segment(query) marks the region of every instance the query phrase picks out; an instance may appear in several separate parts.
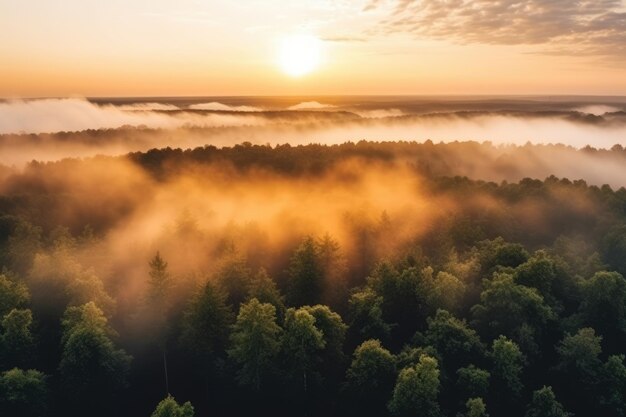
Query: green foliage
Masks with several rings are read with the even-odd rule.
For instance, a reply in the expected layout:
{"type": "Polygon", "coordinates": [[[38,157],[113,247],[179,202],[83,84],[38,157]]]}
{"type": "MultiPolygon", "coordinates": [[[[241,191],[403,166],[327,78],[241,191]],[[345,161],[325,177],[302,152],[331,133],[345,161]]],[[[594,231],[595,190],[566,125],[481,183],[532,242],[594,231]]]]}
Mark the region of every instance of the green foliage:
{"type": "Polygon", "coordinates": [[[319,353],[326,345],[324,338],[324,334],[316,326],[316,319],[307,309],[303,308],[297,309],[291,308],[287,310],[282,341],[282,349],[285,354],[294,378],[301,378],[302,385],[305,392],[307,391],[308,375],[316,364],[319,353]]]}
{"type": "Polygon", "coordinates": [[[173,282],[168,270],[168,264],[161,256],[158,250],[154,257],[149,261],[149,274],[147,300],[148,305],[150,305],[162,311],[166,311],[169,307],[168,302],[172,288],[173,282]]]}
{"type": "Polygon", "coordinates": [[[318,304],[314,306],[305,306],[301,308],[311,314],[315,319],[315,327],[323,334],[324,346],[322,353],[323,362],[332,367],[341,366],[344,359],[343,349],[347,327],[344,323],[340,315],[334,312],[327,306],[318,304]]]}
{"type": "Polygon", "coordinates": [[[355,292],[351,296],[349,301],[350,321],[349,328],[356,334],[357,340],[378,339],[383,340],[387,340],[390,335],[391,329],[391,325],[384,321],[382,309],[383,297],[376,294],[369,286],[365,288],[355,292]]]}
{"type": "Polygon", "coordinates": [[[493,341],[492,348],[490,355],[492,362],[492,373],[494,386],[514,397],[519,396],[523,388],[522,379],[522,373],[524,368],[525,358],[523,354],[516,343],[501,335],[499,338],[493,341]]]}
{"type": "Polygon", "coordinates": [[[62,356],[59,368],[61,383],[66,394],[67,407],[74,411],[84,409],[88,404],[94,411],[94,415],[104,415],[111,412],[112,400],[126,385],[131,358],[122,350],[115,347],[111,339],[107,321],[102,312],[91,302],[81,306],[68,308],[63,320],[62,351],[62,356]]]}
{"type": "Polygon", "coordinates": [[[626,367],[624,364],[624,355],[611,355],[603,365],[601,372],[601,385],[599,395],[599,402],[603,407],[606,415],[611,415],[622,416],[626,415],[626,367]]]}
{"type": "Polygon", "coordinates": [[[220,262],[214,277],[214,281],[222,288],[226,291],[227,299],[228,304],[233,305],[236,309],[244,301],[249,290],[252,282],[251,272],[244,257],[239,254],[235,249],[226,255],[220,262]]]}
{"type": "Polygon", "coordinates": [[[490,417],[486,410],[486,406],[482,398],[469,398],[466,403],[466,408],[467,410],[463,417],[490,417]]]}
{"type": "Polygon", "coordinates": [[[34,352],[34,338],[31,332],[33,318],[30,310],[23,310],[13,309],[3,317],[1,324],[0,343],[0,365],[1,369],[8,369],[14,367],[24,367],[32,362],[32,356],[34,352]]]}
{"type": "Polygon", "coordinates": [[[46,380],[46,376],[41,372],[34,370],[25,370],[14,368],[0,374],[0,415],[14,417],[38,417],[46,415],[48,404],[48,390],[46,380]]]}
{"type": "Polygon", "coordinates": [[[13,309],[24,307],[29,300],[30,296],[28,289],[24,284],[14,279],[6,274],[0,274],[0,317],[2,317],[13,309]]]}
{"type": "Polygon", "coordinates": [[[543,332],[548,323],[556,318],[551,308],[545,303],[543,298],[536,289],[516,284],[510,274],[501,273],[494,275],[492,280],[484,281],[484,289],[480,297],[480,303],[472,307],[473,322],[487,338],[494,338],[500,335],[504,335],[515,341],[529,353],[538,353],[540,340],[543,332]]]}
{"type": "Polygon", "coordinates": [[[583,324],[592,327],[602,335],[606,335],[613,340],[617,335],[617,340],[622,341],[626,340],[623,336],[626,335],[626,279],[620,274],[616,272],[610,272],[602,271],[594,274],[592,278],[584,282],[582,288],[583,297],[580,307],[580,313],[583,324]]]}
{"type": "Polygon", "coordinates": [[[489,382],[491,375],[487,370],[478,368],[472,364],[466,367],[457,369],[457,385],[463,398],[484,397],[488,394],[489,386],[489,382]]]}
{"type": "Polygon", "coordinates": [[[447,272],[441,271],[436,276],[434,282],[431,296],[432,298],[431,303],[435,306],[449,311],[456,312],[461,311],[463,306],[462,304],[466,291],[466,285],[455,276],[447,272]]]}
{"type": "Polygon", "coordinates": [[[280,347],[279,336],[281,329],[276,323],[276,310],[273,305],[261,303],[254,297],[250,302],[242,304],[231,336],[232,347],[228,352],[229,356],[239,365],[239,380],[244,384],[252,385],[257,391],[261,389],[261,382],[263,377],[272,366],[280,347]]]}
{"type": "Polygon", "coordinates": [[[474,330],[470,328],[464,320],[459,320],[450,313],[444,310],[437,310],[435,316],[427,319],[428,327],[426,334],[426,342],[437,350],[442,355],[444,367],[453,371],[457,369],[462,365],[466,365],[475,360],[481,359],[483,348],[482,344],[478,336],[474,330]]]}
{"type": "Polygon", "coordinates": [[[403,369],[398,376],[388,408],[394,416],[405,417],[413,416],[436,417],[441,416],[439,405],[437,401],[440,387],[439,375],[438,360],[423,354],[419,361],[415,366],[403,369]]]}
{"type": "Polygon", "coordinates": [[[28,284],[37,290],[33,292],[33,304],[37,306],[43,306],[45,312],[52,311],[56,316],[58,307],[69,305],[81,305],[93,301],[107,313],[111,313],[115,306],[115,302],[105,289],[103,283],[92,268],[86,268],[79,262],[66,243],[57,241],[57,245],[52,248],[49,252],[37,254],[34,258],[32,267],[28,275],[28,284]]]}
{"type": "Polygon", "coordinates": [[[502,237],[493,240],[480,242],[479,247],[479,255],[480,263],[484,272],[490,271],[497,267],[516,267],[522,264],[528,260],[529,255],[522,245],[515,243],[506,243],[502,237]]]}
{"type": "Polygon", "coordinates": [[[255,298],[262,303],[268,303],[274,306],[276,310],[277,316],[281,322],[284,317],[285,307],[285,301],[284,297],[280,292],[275,283],[267,273],[265,269],[261,268],[252,278],[248,287],[246,300],[250,300],[255,298]]]}
{"type": "Polygon", "coordinates": [[[184,314],[182,334],[182,340],[188,349],[206,358],[215,353],[222,353],[226,348],[228,340],[229,326],[234,322],[234,316],[232,310],[226,303],[226,294],[209,281],[204,286],[191,300],[184,314]]]}
{"type": "Polygon", "coordinates": [[[582,382],[590,383],[595,379],[602,363],[599,358],[602,350],[601,345],[602,336],[595,336],[595,330],[591,328],[583,328],[573,335],[566,335],[556,348],[559,355],[559,361],[557,368],[564,372],[569,373],[571,377],[577,378],[582,382]]]}
{"type": "Polygon", "coordinates": [[[533,392],[532,400],[529,405],[525,417],[568,417],[572,415],[565,411],[563,407],[556,399],[556,397],[551,386],[545,387],[533,392]]]}
{"type": "Polygon", "coordinates": [[[151,417],[194,417],[194,408],[190,402],[188,401],[181,405],[177,403],[173,396],[168,395],[167,397],[160,402],[157,406],[155,410],[151,415],[151,417]]]}
{"type": "Polygon", "coordinates": [[[381,414],[385,412],[384,405],[391,394],[396,376],[396,364],[394,356],[388,350],[384,348],[378,340],[367,340],[357,347],[354,353],[352,362],[347,372],[345,389],[350,399],[351,408],[355,410],[354,414],[358,415],[362,413],[381,414]]]}
{"type": "Polygon", "coordinates": [[[291,258],[289,270],[290,284],[290,289],[288,294],[288,298],[290,305],[298,306],[318,304],[321,300],[321,296],[323,288],[324,276],[323,266],[320,257],[320,249],[313,237],[307,236],[303,241],[296,249],[291,258]]]}

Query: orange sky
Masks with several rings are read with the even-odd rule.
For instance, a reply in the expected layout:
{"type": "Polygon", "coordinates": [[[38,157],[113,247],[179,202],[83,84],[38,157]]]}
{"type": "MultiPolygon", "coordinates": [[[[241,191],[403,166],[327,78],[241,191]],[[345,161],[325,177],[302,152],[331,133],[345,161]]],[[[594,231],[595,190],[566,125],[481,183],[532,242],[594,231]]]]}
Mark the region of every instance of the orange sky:
{"type": "Polygon", "coordinates": [[[626,95],[626,9],[622,0],[604,0],[600,2],[573,2],[569,0],[474,1],[412,0],[304,0],[300,1],[256,0],[63,0],[0,0],[0,97],[79,96],[276,95],[365,94],[577,94],[626,95]],[[283,39],[296,35],[312,36],[321,40],[322,60],[316,70],[299,77],[288,76],[278,65],[277,49],[283,39]]]}

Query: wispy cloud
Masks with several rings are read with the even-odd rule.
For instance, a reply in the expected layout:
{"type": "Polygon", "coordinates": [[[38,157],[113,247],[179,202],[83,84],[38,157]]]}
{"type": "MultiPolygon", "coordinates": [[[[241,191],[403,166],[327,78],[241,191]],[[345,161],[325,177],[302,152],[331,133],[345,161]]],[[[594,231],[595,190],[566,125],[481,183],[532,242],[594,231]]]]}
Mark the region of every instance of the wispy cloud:
{"type": "MultiPolygon", "coordinates": [[[[582,54],[626,57],[626,13],[623,0],[505,0],[501,1],[485,0],[396,0],[387,17],[381,22],[377,32],[385,34],[398,33],[408,33],[421,37],[448,40],[464,44],[469,43],[504,45],[535,45],[541,52],[552,53],[557,49],[562,54],[577,55],[582,54]]],[[[366,7],[375,6],[377,2],[372,2],[366,7]]]]}

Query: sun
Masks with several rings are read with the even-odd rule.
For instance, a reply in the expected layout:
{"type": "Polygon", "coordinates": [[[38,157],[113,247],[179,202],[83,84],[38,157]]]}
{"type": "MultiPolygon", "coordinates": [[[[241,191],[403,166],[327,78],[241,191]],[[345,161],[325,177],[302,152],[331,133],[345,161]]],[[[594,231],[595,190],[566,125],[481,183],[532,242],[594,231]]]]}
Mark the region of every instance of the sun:
{"type": "Polygon", "coordinates": [[[278,64],[283,71],[290,76],[297,77],[310,73],[320,66],[322,51],[322,42],[316,37],[309,35],[292,35],[282,39],[279,45],[278,52],[278,64]]]}

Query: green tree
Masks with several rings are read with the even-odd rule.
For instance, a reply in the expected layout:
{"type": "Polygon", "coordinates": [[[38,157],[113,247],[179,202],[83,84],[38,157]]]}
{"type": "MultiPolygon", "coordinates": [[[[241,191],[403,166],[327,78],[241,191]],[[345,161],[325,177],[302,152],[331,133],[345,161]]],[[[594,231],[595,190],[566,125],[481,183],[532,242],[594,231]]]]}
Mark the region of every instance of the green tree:
{"type": "Polygon", "coordinates": [[[229,327],[234,322],[234,315],[231,308],[226,302],[226,294],[211,282],[207,281],[203,288],[193,297],[185,311],[183,319],[182,340],[189,350],[196,353],[206,360],[214,354],[220,354],[224,352],[228,343],[229,327]]]}
{"type": "Polygon", "coordinates": [[[181,405],[177,403],[175,399],[170,395],[169,395],[159,403],[156,408],[150,417],[194,417],[194,408],[190,402],[188,401],[181,405]]]}
{"type": "Polygon", "coordinates": [[[323,366],[331,369],[338,370],[342,369],[345,358],[344,349],[345,336],[347,328],[340,315],[332,311],[328,306],[322,305],[316,305],[314,306],[305,306],[301,308],[310,313],[315,319],[315,326],[322,333],[324,342],[324,347],[321,353],[321,357],[323,366]]]}
{"type": "Polygon", "coordinates": [[[168,264],[157,251],[154,257],[149,261],[149,275],[148,284],[147,303],[160,311],[167,312],[169,304],[173,282],[168,270],[168,264]]]}
{"type": "Polygon", "coordinates": [[[0,274],[0,317],[2,317],[8,313],[13,309],[19,308],[23,308],[30,299],[28,289],[24,284],[5,274],[0,274]]]}
{"type": "Polygon", "coordinates": [[[31,266],[35,256],[40,250],[42,246],[42,229],[27,222],[28,221],[20,220],[9,238],[8,252],[7,256],[9,260],[9,268],[23,276],[27,273],[31,266]]]}
{"type": "Polygon", "coordinates": [[[463,417],[490,417],[486,410],[486,406],[482,398],[469,398],[466,403],[466,408],[467,410],[463,417]]]}
{"type": "Polygon", "coordinates": [[[420,357],[419,363],[414,366],[403,369],[398,376],[393,392],[391,400],[388,406],[389,410],[394,416],[407,417],[412,416],[437,417],[441,415],[438,400],[440,386],[439,371],[437,360],[426,355],[420,357]]]}
{"type": "Polygon", "coordinates": [[[551,308],[545,303],[543,298],[536,289],[516,284],[510,274],[501,273],[494,275],[493,279],[484,282],[484,289],[481,294],[479,303],[472,308],[473,324],[487,338],[492,339],[501,335],[505,335],[513,340],[527,352],[538,354],[540,340],[548,323],[556,318],[551,308]]]}
{"type": "Polygon", "coordinates": [[[626,280],[620,273],[602,271],[596,273],[592,278],[585,282],[582,287],[583,299],[580,305],[580,315],[585,326],[593,327],[598,333],[604,337],[608,350],[612,352],[619,351],[623,342],[626,342],[626,280]]]}
{"type": "Polygon", "coordinates": [[[600,370],[601,364],[599,356],[602,351],[601,345],[602,337],[595,335],[594,329],[590,328],[583,328],[573,335],[567,334],[557,347],[557,351],[559,355],[558,369],[566,373],[575,378],[580,382],[593,383],[597,377],[600,370]]]}
{"type": "Polygon", "coordinates": [[[466,321],[458,319],[447,311],[439,309],[434,316],[427,319],[428,327],[426,334],[426,342],[437,350],[442,356],[442,366],[452,373],[462,366],[481,359],[484,349],[478,336],[474,330],[468,327],[466,321]]]}
{"type": "Polygon", "coordinates": [[[229,253],[220,262],[214,277],[214,281],[222,288],[226,291],[228,304],[232,305],[236,310],[245,299],[252,281],[251,272],[246,259],[234,249],[229,253]]]}
{"type": "Polygon", "coordinates": [[[48,398],[47,391],[46,376],[41,372],[34,370],[25,370],[14,368],[0,374],[0,415],[14,417],[38,417],[46,414],[48,398]]]}
{"type": "Polygon", "coordinates": [[[285,301],[284,297],[280,292],[273,279],[269,276],[264,268],[261,268],[252,278],[248,287],[246,301],[255,298],[262,303],[268,303],[274,306],[276,310],[277,317],[281,323],[284,317],[285,307],[285,301]]]}
{"type": "Polygon", "coordinates": [[[34,339],[31,332],[32,322],[32,314],[30,310],[22,310],[14,309],[5,315],[1,322],[3,331],[0,335],[0,365],[5,369],[16,367],[24,367],[32,362],[32,356],[34,352],[34,339]]]}
{"type": "Polygon", "coordinates": [[[395,358],[388,350],[384,348],[378,340],[367,340],[357,347],[354,353],[352,362],[347,372],[345,390],[349,399],[350,408],[349,412],[354,415],[385,415],[385,405],[392,392],[396,375],[396,369],[395,358]]]}
{"type": "Polygon", "coordinates": [[[239,365],[239,380],[244,384],[252,385],[256,391],[260,390],[263,377],[272,366],[280,347],[278,336],[282,330],[276,323],[276,310],[273,305],[261,303],[254,297],[250,302],[242,304],[231,336],[232,349],[228,351],[229,356],[239,365]]]}
{"type": "Polygon", "coordinates": [[[599,386],[602,367],[602,363],[600,359],[602,336],[596,336],[594,329],[590,328],[583,328],[573,335],[567,334],[557,346],[558,360],[556,367],[560,379],[558,385],[559,389],[566,394],[564,398],[566,407],[570,408],[584,415],[588,415],[598,408],[601,393],[597,392],[597,387],[599,386]]]}
{"type": "Polygon", "coordinates": [[[567,275],[561,264],[554,260],[545,251],[537,251],[528,261],[517,267],[514,273],[514,279],[516,283],[537,289],[539,293],[554,310],[560,311],[564,308],[563,301],[569,301],[574,295],[573,281],[567,275]]]}
{"type": "Polygon", "coordinates": [[[282,341],[282,349],[286,356],[289,363],[289,367],[293,372],[295,377],[300,376],[303,386],[304,392],[307,392],[308,378],[309,374],[315,366],[319,353],[325,346],[324,335],[316,326],[316,319],[310,312],[303,308],[297,309],[291,308],[287,310],[282,341]]]}
{"type": "Polygon", "coordinates": [[[68,308],[63,320],[62,355],[59,370],[66,405],[71,413],[81,413],[88,408],[92,411],[92,415],[109,415],[113,413],[112,406],[117,402],[113,400],[126,385],[126,377],[128,373],[131,359],[124,351],[115,347],[110,337],[111,331],[103,314],[94,303],[90,302],[82,306],[68,308]]]}
{"type": "Polygon", "coordinates": [[[457,386],[463,398],[485,397],[488,393],[489,387],[489,382],[491,375],[488,371],[478,368],[472,364],[466,367],[457,370],[457,386]]]}
{"type": "Polygon", "coordinates": [[[375,293],[373,289],[366,287],[364,289],[354,292],[349,299],[349,315],[350,319],[349,326],[350,333],[357,342],[370,339],[378,339],[382,341],[388,340],[391,330],[391,325],[384,321],[382,309],[383,298],[375,293]]]}
{"type": "Polygon", "coordinates": [[[153,331],[162,354],[165,386],[166,394],[169,394],[169,380],[167,360],[167,344],[169,335],[168,322],[171,306],[173,282],[168,270],[168,263],[161,256],[158,250],[156,254],[149,263],[149,272],[148,287],[146,301],[147,313],[153,327],[153,331]]]}
{"type": "Polygon", "coordinates": [[[550,386],[544,387],[533,392],[532,400],[528,406],[528,408],[525,417],[568,417],[572,415],[565,411],[563,407],[556,399],[554,392],[550,386]]]}
{"type": "Polygon", "coordinates": [[[322,266],[320,258],[319,248],[313,237],[307,236],[298,247],[291,258],[289,270],[290,282],[290,289],[288,295],[289,303],[294,306],[313,305],[317,304],[321,301],[324,284],[324,279],[322,266]]]}
{"type": "Polygon", "coordinates": [[[519,398],[523,388],[522,377],[525,362],[525,358],[518,345],[504,336],[501,336],[493,341],[492,348],[490,355],[492,362],[492,371],[491,373],[496,396],[500,401],[509,398],[513,401],[519,398]]]}
{"type": "Polygon", "coordinates": [[[626,415],[626,367],[624,364],[624,355],[611,355],[603,365],[601,371],[601,384],[599,388],[599,401],[603,408],[602,414],[608,416],[622,416],[626,415]]]}
{"type": "Polygon", "coordinates": [[[448,311],[457,312],[461,311],[463,305],[462,301],[466,291],[466,285],[455,276],[447,272],[441,271],[436,275],[433,287],[431,303],[438,308],[444,309],[448,311]]]}
{"type": "Polygon", "coordinates": [[[339,243],[328,234],[326,234],[317,241],[319,259],[323,277],[322,290],[322,302],[328,305],[337,306],[343,304],[347,295],[346,275],[347,269],[346,262],[341,251],[339,243]]]}

